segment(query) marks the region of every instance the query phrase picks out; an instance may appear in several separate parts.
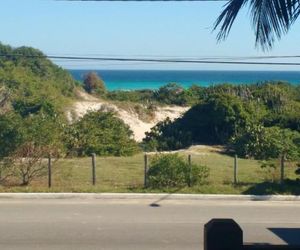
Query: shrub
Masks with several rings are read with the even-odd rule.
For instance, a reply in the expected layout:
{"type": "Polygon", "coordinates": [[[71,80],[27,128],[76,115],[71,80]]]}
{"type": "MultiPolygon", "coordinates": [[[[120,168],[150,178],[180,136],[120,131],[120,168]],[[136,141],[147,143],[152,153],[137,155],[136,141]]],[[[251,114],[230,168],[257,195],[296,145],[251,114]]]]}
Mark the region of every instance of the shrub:
{"type": "Polygon", "coordinates": [[[163,86],[158,89],[154,94],[154,98],[160,102],[163,103],[167,104],[180,105],[184,105],[187,103],[186,102],[183,97],[184,97],[184,88],[178,84],[176,83],[170,83],[168,84],[163,86]]]}
{"type": "Polygon", "coordinates": [[[83,81],[84,86],[83,86],[86,91],[87,92],[91,94],[92,93],[96,93],[102,95],[106,93],[106,88],[103,80],[94,72],[89,72],[91,73],[86,74],[84,78],[84,83],[83,81]]]}
{"type": "Polygon", "coordinates": [[[277,165],[274,162],[270,161],[263,161],[261,167],[264,171],[265,177],[265,181],[277,182],[275,181],[279,180],[279,174],[277,165]]]}
{"type": "Polygon", "coordinates": [[[40,177],[47,175],[47,163],[46,158],[50,155],[57,160],[61,153],[55,147],[47,146],[38,146],[31,142],[27,142],[20,146],[9,158],[11,166],[13,175],[19,177],[21,181],[21,185],[28,185],[33,180],[40,177]]]}
{"type": "Polygon", "coordinates": [[[265,160],[273,159],[278,158],[283,155],[288,159],[295,159],[299,158],[300,152],[299,139],[300,141],[300,133],[289,129],[282,129],[278,127],[265,127],[260,124],[255,124],[250,126],[246,126],[245,131],[236,137],[232,139],[233,146],[238,155],[245,157],[251,157],[256,159],[265,160]]]}
{"type": "Polygon", "coordinates": [[[191,186],[199,184],[202,184],[209,174],[209,170],[207,167],[193,164],[189,165],[182,157],[177,154],[164,154],[155,156],[151,162],[150,167],[148,171],[148,184],[150,188],[161,188],[182,187],[190,185],[191,186]]]}
{"type": "Polygon", "coordinates": [[[156,149],[159,151],[180,149],[188,147],[194,144],[226,144],[233,135],[245,126],[249,117],[242,101],[233,96],[223,94],[210,97],[209,99],[194,106],[190,109],[181,117],[173,121],[169,119],[159,123],[151,129],[150,133],[146,133],[146,138],[142,141],[146,144],[152,140],[156,140],[158,145],[156,149]]]}
{"type": "Polygon", "coordinates": [[[191,167],[190,184],[190,186],[199,185],[204,184],[209,176],[209,168],[206,166],[199,165],[195,164],[192,164],[191,167]]]}
{"type": "Polygon", "coordinates": [[[63,122],[62,118],[57,114],[50,115],[42,111],[38,113],[22,117],[18,114],[11,112],[0,116],[0,182],[2,182],[10,176],[20,177],[22,185],[27,185],[34,179],[43,176],[47,171],[47,165],[45,162],[44,158],[50,155],[57,158],[64,154],[64,146],[61,141],[63,122]]]}
{"type": "Polygon", "coordinates": [[[139,151],[138,145],[132,137],[133,133],[130,129],[120,118],[116,117],[114,113],[108,112],[94,111],[96,112],[89,112],[78,121],[66,128],[65,136],[64,140],[68,150],[68,155],[88,156],[94,153],[103,156],[131,156],[139,151]]]}

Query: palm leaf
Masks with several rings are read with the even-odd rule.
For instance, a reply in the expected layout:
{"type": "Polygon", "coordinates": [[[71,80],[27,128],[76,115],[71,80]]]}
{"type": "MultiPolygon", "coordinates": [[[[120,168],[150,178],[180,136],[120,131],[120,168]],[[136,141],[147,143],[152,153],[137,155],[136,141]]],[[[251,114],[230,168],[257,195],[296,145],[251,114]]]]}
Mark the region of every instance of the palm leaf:
{"type": "Polygon", "coordinates": [[[272,47],[276,39],[280,39],[282,35],[287,33],[291,25],[297,18],[300,14],[300,0],[230,0],[224,7],[224,9],[218,18],[215,23],[214,30],[220,26],[220,30],[217,36],[218,41],[225,39],[228,35],[235,20],[240,10],[247,4],[250,9],[250,16],[256,37],[256,46],[261,46],[263,50],[268,50],[272,47]]]}
{"type": "Polygon", "coordinates": [[[294,9],[294,13],[292,21],[293,22],[299,17],[300,13],[300,1],[298,0],[294,0],[293,3],[294,1],[293,5],[294,9]]]}
{"type": "Polygon", "coordinates": [[[218,41],[226,39],[237,16],[240,10],[245,4],[248,0],[230,0],[225,6],[224,4],[224,9],[220,15],[217,19],[214,26],[214,30],[218,28],[217,27],[221,25],[220,31],[217,36],[218,41]]]}

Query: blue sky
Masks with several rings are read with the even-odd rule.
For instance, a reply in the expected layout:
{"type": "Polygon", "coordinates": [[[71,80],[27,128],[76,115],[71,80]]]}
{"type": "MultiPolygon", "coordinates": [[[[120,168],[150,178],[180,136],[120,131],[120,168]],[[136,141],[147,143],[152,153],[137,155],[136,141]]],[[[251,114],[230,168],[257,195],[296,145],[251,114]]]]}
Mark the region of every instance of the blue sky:
{"type": "MultiPolygon", "coordinates": [[[[0,18],[1,42],[15,47],[24,45],[35,47],[50,55],[99,55],[133,57],[138,56],[185,57],[226,56],[288,55],[299,54],[300,26],[299,22],[295,24],[291,31],[281,41],[276,43],[272,51],[264,53],[254,47],[254,35],[250,25],[247,11],[241,13],[229,37],[225,42],[217,43],[216,38],[216,32],[212,33],[212,27],[214,22],[221,10],[224,3],[216,2],[71,2],[44,0],[1,0],[1,14],[0,18]]],[[[209,65],[129,63],[107,62],[77,62],[55,61],[59,64],[67,68],[120,69],[233,69],[246,70],[250,69],[299,70],[300,67],[209,65]]]]}

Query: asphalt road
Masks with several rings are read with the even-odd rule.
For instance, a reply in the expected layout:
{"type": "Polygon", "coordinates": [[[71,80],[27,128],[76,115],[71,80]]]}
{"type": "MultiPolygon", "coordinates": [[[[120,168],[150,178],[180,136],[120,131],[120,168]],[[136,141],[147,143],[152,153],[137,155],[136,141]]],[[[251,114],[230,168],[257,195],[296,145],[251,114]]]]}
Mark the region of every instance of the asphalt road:
{"type": "Polygon", "coordinates": [[[300,244],[300,202],[223,201],[157,201],[158,206],[150,206],[155,200],[97,200],[93,199],[85,200],[68,199],[56,200],[23,200],[15,199],[9,200],[1,199],[0,204],[0,249],[51,249],[76,250],[103,249],[116,250],[120,249],[157,250],[194,250],[203,248],[203,225],[212,218],[234,218],[241,226],[244,231],[244,239],[248,242],[282,244],[300,244]]]}

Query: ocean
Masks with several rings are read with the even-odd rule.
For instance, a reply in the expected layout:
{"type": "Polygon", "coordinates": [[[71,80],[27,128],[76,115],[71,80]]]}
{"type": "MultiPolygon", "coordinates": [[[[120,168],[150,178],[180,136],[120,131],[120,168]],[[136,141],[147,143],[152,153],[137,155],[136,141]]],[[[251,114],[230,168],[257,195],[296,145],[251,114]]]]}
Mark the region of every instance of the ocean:
{"type": "Polygon", "coordinates": [[[240,84],[246,84],[267,81],[285,81],[294,84],[300,84],[300,71],[211,71],[169,70],[69,70],[73,77],[77,80],[82,81],[85,74],[92,71],[97,72],[100,77],[104,80],[106,87],[110,90],[126,90],[149,89],[157,89],[160,87],[169,83],[177,83],[186,88],[187,88],[194,84],[201,86],[207,86],[225,83],[240,84]]]}

